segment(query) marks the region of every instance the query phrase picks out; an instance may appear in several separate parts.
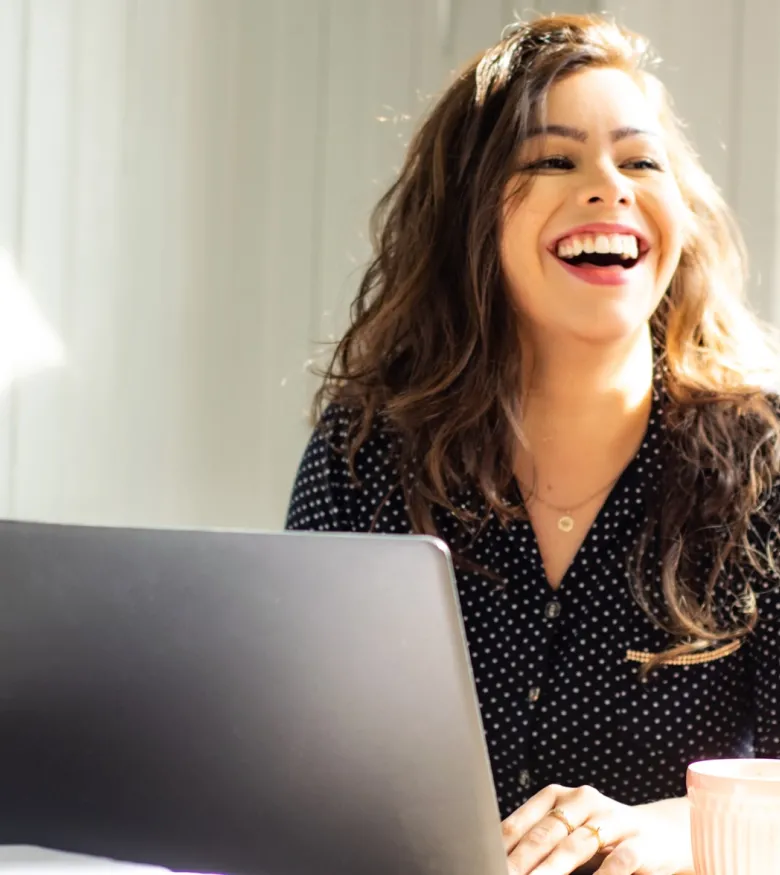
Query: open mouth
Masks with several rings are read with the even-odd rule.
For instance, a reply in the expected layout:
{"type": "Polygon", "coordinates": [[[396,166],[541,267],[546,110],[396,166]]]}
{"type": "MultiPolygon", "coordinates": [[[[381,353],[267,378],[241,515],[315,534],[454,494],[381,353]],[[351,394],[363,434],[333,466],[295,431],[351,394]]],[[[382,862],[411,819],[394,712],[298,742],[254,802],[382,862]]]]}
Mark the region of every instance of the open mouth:
{"type": "Polygon", "coordinates": [[[567,265],[574,268],[601,270],[610,269],[615,270],[619,268],[625,271],[632,270],[646,255],[650,247],[645,240],[633,234],[620,233],[608,234],[580,234],[564,237],[551,247],[551,254],[567,265]]]}
{"type": "Polygon", "coordinates": [[[609,253],[583,253],[577,256],[567,257],[556,255],[560,260],[572,266],[577,267],[583,266],[588,267],[599,268],[620,267],[626,270],[629,270],[637,265],[644,256],[644,253],[636,256],[626,256],[609,253]]]}

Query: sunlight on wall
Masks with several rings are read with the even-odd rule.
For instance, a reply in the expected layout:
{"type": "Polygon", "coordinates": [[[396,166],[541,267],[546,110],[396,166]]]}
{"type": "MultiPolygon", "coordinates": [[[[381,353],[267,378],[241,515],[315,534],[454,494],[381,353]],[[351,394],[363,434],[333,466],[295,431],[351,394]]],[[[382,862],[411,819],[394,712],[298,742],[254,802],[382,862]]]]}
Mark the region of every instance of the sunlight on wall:
{"type": "Polygon", "coordinates": [[[7,252],[0,252],[0,391],[4,391],[16,380],[45,369],[62,365],[66,357],[62,341],[49,325],[20,277],[12,258],[7,252]]]}

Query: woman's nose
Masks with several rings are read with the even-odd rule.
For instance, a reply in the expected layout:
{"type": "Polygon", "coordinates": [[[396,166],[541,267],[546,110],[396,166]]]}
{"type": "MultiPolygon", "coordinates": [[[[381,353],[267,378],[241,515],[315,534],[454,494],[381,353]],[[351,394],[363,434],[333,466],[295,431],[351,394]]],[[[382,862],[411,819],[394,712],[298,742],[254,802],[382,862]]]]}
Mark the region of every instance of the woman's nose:
{"type": "Polygon", "coordinates": [[[608,207],[623,206],[631,206],[635,200],[632,188],[627,180],[618,172],[605,169],[595,173],[582,187],[580,193],[580,203],[603,205],[608,207]]]}

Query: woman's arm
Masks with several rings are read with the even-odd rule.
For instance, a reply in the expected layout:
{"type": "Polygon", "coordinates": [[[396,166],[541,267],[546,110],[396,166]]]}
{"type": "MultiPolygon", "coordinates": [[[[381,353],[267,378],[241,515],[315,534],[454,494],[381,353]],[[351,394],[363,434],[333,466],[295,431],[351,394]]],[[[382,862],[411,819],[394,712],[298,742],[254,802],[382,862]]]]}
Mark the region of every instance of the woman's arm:
{"type": "Polygon", "coordinates": [[[649,819],[658,824],[658,830],[665,833],[674,858],[682,868],[677,871],[676,875],[693,875],[694,871],[691,842],[691,828],[690,803],[688,797],[683,797],[659,801],[635,807],[640,811],[645,813],[649,819]]]}

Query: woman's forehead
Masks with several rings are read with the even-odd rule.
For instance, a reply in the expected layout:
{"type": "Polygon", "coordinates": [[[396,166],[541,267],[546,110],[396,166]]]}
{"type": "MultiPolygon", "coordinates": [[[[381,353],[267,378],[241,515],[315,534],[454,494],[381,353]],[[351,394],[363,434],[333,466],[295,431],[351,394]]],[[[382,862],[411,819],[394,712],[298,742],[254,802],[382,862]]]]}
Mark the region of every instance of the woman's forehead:
{"type": "Polygon", "coordinates": [[[543,105],[539,107],[534,128],[556,133],[563,129],[581,132],[583,140],[593,133],[610,133],[630,130],[658,137],[664,135],[660,123],[657,102],[632,76],[621,70],[613,68],[597,68],[580,71],[562,78],[553,84],[543,105]]]}

